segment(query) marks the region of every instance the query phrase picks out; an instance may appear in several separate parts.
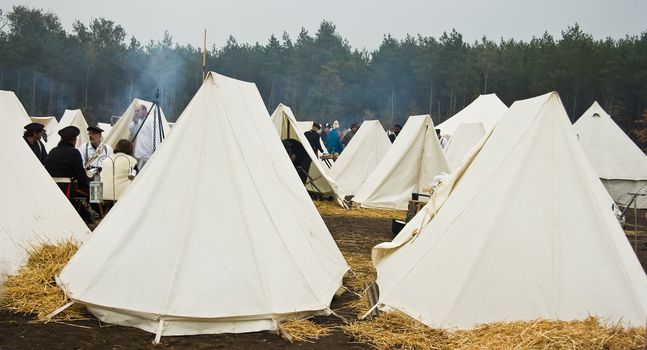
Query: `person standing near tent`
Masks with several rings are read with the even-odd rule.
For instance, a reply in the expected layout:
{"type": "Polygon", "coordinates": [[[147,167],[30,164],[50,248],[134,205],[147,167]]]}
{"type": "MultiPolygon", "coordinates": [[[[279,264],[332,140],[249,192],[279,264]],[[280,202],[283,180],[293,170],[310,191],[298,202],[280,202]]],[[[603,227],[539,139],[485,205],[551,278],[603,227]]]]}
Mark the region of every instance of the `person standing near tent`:
{"type": "Polygon", "coordinates": [[[110,145],[105,144],[101,145],[103,129],[93,126],[87,128],[89,138],[89,142],[82,144],[79,148],[81,154],[84,167],[87,170],[99,168],[104,158],[108,157],[114,153],[110,145]]]}
{"type": "Polygon", "coordinates": [[[393,126],[393,130],[389,130],[387,133],[387,135],[392,144],[393,143],[400,132],[402,128],[402,126],[398,124],[396,124],[393,126]]]}
{"type": "Polygon", "coordinates": [[[341,142],[343,146],[343,148],[346,148],[353,137],[359,128],[358,124],[356,123],[352,123],[350,129],[346,132],[341,140],[341,142]]]}
{"type": "Polygon", "coordinates": [[[44,134],[44,125],[37,123],[31,123],[24,126],[25,131],[23,137],[23,138],[41,163],[41,164],[45,165],[47,160],[48,155],[45,147],[41,140],[44,134]]]}
{"type": "Polygon", "coordinates": [[[319,157],[324,152],[321,146],[321,135],[320,137],[321,128],[320,124],[313,122],[312,129],[304,133],[316,156],[319,157]]]}
{"type": "Polygon", "coordinates": [[[86,206],[89,190],[89,181],[84,168],[81,153],[75,147],[80,131],[77,127],[69,126],[57,131],[60,136],[60,143],[50,151],[45,167],[48,172],[66,196],[71,202],[77,211],[86,222],[93,222],[92,217],[86,206]]]}
{"type": "Polygon", "coordinates": [[[342,149],[342,145],[340,141],[342,137],[342,133],[339,129],[340,125],[338,121],[333,121],[333,127],[328,134],[328,143],[326,146],[330,154],[341,153],[342,149]]]}
{"type": "Polygon", "coordinates": [[[148,110],[146,106],[140,103],[135,109],[133,119],[129,125],[130,139],[134,146],[134,157],[138,160],[137,169],[141,171],[141,170],[152,155],[154,151],[154,145],[153,140],[158,136],[153,134],[153,122],[147,118],[148,110]]]}
{"type": "Polygon", "coordinates": [[[331,129],[331,127],[329,123],[325,123],[322,130],[321,135],[320,135],[326,149],[328,149],[328,135],[331,129]]]}

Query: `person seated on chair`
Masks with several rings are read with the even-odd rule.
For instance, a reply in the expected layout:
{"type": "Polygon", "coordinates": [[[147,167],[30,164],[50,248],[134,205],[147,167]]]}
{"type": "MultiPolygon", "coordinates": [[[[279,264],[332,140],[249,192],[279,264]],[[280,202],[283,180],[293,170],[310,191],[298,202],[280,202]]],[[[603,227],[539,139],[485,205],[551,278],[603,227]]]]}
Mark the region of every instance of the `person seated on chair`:
{"type": "Polygon", "coordinates": [[[311,160],[302,144],[297,140],[290,139],[282,140],[284,146],[302,182],[305,184],[307,180],[311,160]]]}
{"type": "Polygon", "coordinates": [[[31,149],[37,157],[41,164],[45,165],[48,155],[44,145],[41,140],[45,134],[44,126],[39,123],[31,123],[24,127],[25,131],[23,137],[31,149]]]}
{"type": "Polygon", "coordinates": [[[103,197],[104,201],[117,201],[124,193],[134,178],[136,172],[135,168],[137,161],[133,156],[133,144],[124,138],[118,141],[114,150],[114,154],[104,159],[101,165],[102,170],[100,174],[103,187],[103,197]]]}
{"type": "Polygon", "coordinates": [[[89,190],[89,181],[84,168],[80,151],[75,147],[80,130],[73,126],[69,126],[57,131],[61,137],[58,145],[51,150],[48,156],[45,168],[66,196],[72,203],[75,208],[86,222],[93,222],[93,219],[87,207],[87,201],[89,190]]]}

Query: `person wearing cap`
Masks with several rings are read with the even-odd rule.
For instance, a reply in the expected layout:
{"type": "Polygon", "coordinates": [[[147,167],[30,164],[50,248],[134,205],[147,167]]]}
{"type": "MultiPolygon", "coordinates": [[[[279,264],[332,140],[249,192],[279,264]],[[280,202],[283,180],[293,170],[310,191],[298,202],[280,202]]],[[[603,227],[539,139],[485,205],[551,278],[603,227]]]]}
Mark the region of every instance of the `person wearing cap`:
{"type": "Polygon", "coordinates": [[[89,191],[89,181],[84,168],[81,153],[75,147],[80,131],[77,127],[72,126],[68,126],[58,131],[60,142],[49,153],[45,167],[50,175],[86,222],[92,222],[92,216],[86,207],[86,203],[89,191]]]}
{"type": "Polygon", "coordinates": [[[89,138],[89,142],[80,145],[79,149],[81,153],[84,168],[89,170],[98,168],[102,162],[102,160],[112,155],[114,150],[109,145],[101,143],[103,130],[100,128],[95,126],[91,126],[87,128],[89,138]]]}
{"type": "Polygon", "coordinates": [[[45,134],[44,125],[37,123],[31,123],[24,127],[25,131],[23,137],[26,142],[41,163],[41,164],[45,165],[48,155],[45,146],[41,140],[45,134]]]}
{"type": "Polygon", "coordinates": [[[321,138],[320,134],[321,132],[321,128],[319,124],[313,121],[312,129],[304,133],[316,156],[318,157],[325,152],[321,146],[321,138]]]}

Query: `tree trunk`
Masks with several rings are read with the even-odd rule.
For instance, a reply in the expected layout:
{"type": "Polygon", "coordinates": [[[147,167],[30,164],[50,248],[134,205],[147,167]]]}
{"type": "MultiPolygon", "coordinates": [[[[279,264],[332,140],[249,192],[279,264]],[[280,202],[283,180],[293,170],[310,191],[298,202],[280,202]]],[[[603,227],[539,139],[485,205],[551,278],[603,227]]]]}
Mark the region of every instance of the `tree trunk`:
{"type": "Polygon", "coordinates": [[[488,72],[486,71],[484,71],[484,89],[483,93],[486,94],[487,94],[488,77],[488,72]]]}
{"type": "Polygon", "coordinates": [[[20,98],[20,94],[22,78],[22,71],[20,70],[18,70],[18,82],[16,92],[17,97],[20,98]]]}
{"type": "Polygon", "coordinates": [[[433,83],[431,82],[430,81],[429,99],[429,112],[430,116],[432,115],[433,99],[433,83]]]}
{"type": "Polygon", "coordinates": [[[85,99],[84,108],[88,109],[87,108],[88,104],[88,94],[89,76],[89,71],[90,69],[89,64],[86,70],[85,87],[85,99]]]}
{"type": "Polygon", "coordinates": [[[30,112],[32,115],[35,114],[36,95],[36,77],[34,74],[33,78],[32,95],[31,110],[30,112]]]}
{"type": "Polygon", "coordinates": [[[275,77],[273,77],[272,80],[270,92],[268,100],[268,104],[267,109],[269,110],[271,109],[274,92],[275,84],[275,77]]]}
{"type": "Polygon", "coordinates": [[[54,91],[53,86],[54,85],[53,81],[50,81],[49,86],[49,92],[48,107],[47,112],[48,116],[51,115],[52,111],[51,113],[52,108],[54,91]]]}
{"type": "Polygon", "coordinates": [[[134,83],[132,75],[130,78],[130,79],[129,98],[127,102],[130,103],[133,99],[133,93],[134,83]]]}
{"type": "Polygon", "coordinates": [[[392,125],[395,121],[395,115],[394,117],[395,111],[395,96],[394,87],[392,87],[391,100],[391,119],[392,125]]]}
{"type": "Polygon", "coordinates": [[[104,96],[104,104],[103,102],[104,107],[106,107],[108,106],[109,90],[109,82],[106,82],[106,84],[104,96]]]}

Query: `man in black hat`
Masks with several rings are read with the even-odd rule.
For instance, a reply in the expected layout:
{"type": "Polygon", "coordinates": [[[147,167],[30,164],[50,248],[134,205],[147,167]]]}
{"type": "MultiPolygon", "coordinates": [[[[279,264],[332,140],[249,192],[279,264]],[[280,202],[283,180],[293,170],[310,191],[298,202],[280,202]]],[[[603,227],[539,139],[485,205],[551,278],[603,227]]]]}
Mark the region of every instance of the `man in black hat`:
{"type": "Polygon", "coordinates": [[[92,218],[89,212],[85,206],[89,191],[89,180],[84,169],[81,154],[75,147],[80,130],[73,126],[68,126],[58,131],[60,138],[59,144],[50,151],[45,167],[54,180],[72,203],[83,219],[87,222],[92,222],[92,218]]]}
{"type": "Polygon", "coordinates": [[[95,126],[91,126],[87,128],[89,138],[89,142],[80,145],[79,149],[81,153],[84,169],[95,169],[100,167],[103,160],[113,154],[113,149],[108,144],[101,144],[102,140],[102,134],[103,130],[100,128],[95,126]]]}
{"type": "Polygon", "coordinates": [[[44,166],[48,155],[44,145],[41,140],[44,134],[45,130],[43,125],[39,123],[31,123],[24,126],[25,131],[23,137],[38,159],[44,166]]]}

